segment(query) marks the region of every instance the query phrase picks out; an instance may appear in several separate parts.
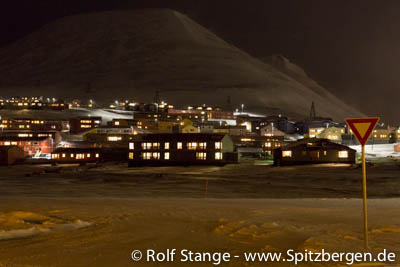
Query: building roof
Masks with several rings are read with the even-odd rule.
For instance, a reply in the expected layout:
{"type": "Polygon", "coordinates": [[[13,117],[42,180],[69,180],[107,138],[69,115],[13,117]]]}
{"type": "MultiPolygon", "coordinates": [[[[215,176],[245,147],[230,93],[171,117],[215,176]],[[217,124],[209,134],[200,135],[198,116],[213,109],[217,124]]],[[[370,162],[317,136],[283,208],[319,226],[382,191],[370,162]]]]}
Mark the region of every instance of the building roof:
{"type": "Polygon", "coordinates": [[[40,137],[27,137],[9,136],[0,136],[0,141],[43,141],[47,139],[52,138],[48,136],[40,137]]]}
{"type": "Polygon", "coordinates": [[[80,120],[102,120],[102,117],[100,116],[79,116],[77,117],[72,118],[69,120],[75,120],[73,119],[77,120],[75,119],[80,120]]]}
{"type": "Polygon", "coordinates": [[[98,152],[102,149],[96,148],[91,148],[85,147],[87,148],[59,148],[55,149],[52,153],[79,153],[94,152],[98,152]]]}
{"type": "Polygon", "coordinates": [[[327,139],[311,138],[306,138],[289,144],[279,149],[283,149],[282,150],[298,148],[304,147],[305,148],[313,148],[330,149],[355,150],[353,149],[352,149],[347,146],[328,141],[327,139]]]}
{"type": "Polygon", "coordinates": [[[134,141],[160,141],[158,140],[167,141],[218,141],[222,140],[225,136],[225,134],[221,134],[201,133],[160,133],[156,134],[144,134],[136,135],[133,140],[134,141]]]}

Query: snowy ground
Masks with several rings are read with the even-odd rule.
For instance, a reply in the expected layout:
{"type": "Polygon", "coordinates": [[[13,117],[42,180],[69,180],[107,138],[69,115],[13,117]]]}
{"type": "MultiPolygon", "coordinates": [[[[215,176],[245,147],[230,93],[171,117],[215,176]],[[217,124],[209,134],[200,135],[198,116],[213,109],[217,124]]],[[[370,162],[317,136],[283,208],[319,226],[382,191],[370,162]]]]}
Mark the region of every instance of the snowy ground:
{"type": "MultiPolygon", "coordinates": [[[[381,144],[367,145],[365,146],[366,158],[371,160],[388,157],[395,157],[400,159],[400,152],[395,152],[394,147],[400,144],[398,143],[393,143],[391,144],[381,144]]],[[[359,153],[361,153],[361,147],[362,146],[359,145],[355,146],[349,146],[354,149],[359,153]]]]}
{"type": "MultiPolygon", "coordinates": [[[[164,251],[169,248],[186,249],[203,252],[227,252],[238,255],[244,252],[297,250],[351,252],[363,251],[361,184],[361,169],[355,166],[333,164],[276,168],[259,165],[230,165],[223,167],[189,167],[127,168],[122,164],[109,164],[98,167],[90,166],[81,167],[69,165],[62,168],[45,166],[15,166],[10,168],[0,167],[0,266],[173,266],[178,263],[152,264],[131,261],[130,254],[135,249],[164,251]]],[[[390,164],[368,166],[369,219],[371,251],[375,253],[385,249],[396,252],[400,258],[400,167],[394,159],[390,164]]],[[[294,266],[287,263],[252,264],[244,262],[242,257],[222,266],[294,266]]],[[[342,264],[308,263],[299,266],[346,266],[342,264]]],[[[186,264],[180,266],[214,266],[210,264],[186,264]]],[[[368,264],[358,266],[384,266],[368,264]]]]}

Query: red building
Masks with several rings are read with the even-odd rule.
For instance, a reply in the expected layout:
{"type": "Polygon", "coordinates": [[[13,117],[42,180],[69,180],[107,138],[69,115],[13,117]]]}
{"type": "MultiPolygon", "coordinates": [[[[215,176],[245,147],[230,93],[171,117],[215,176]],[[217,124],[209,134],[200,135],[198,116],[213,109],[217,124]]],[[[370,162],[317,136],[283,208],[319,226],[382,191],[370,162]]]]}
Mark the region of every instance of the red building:
{"type": "Polygon", "coordinates": [[[0,146],[17,146],[24,150],[25,157],[37,157],[41,155],[50,154],[55,148],[55,144],[54,140],[50,137],[22,137],[4,136],[0,136],[0,146]]]}
{"type": "Polygon", "coordinates": [[[35,131],[25,130],[23,131],[4,131],[0,132],[0,137],[4,137],[11,138],[9,137],[20,138],[28,138],[48,137],[52,138],[55,144],[56,144],[60,143],[62,139],[59,131],[35,131]]]}

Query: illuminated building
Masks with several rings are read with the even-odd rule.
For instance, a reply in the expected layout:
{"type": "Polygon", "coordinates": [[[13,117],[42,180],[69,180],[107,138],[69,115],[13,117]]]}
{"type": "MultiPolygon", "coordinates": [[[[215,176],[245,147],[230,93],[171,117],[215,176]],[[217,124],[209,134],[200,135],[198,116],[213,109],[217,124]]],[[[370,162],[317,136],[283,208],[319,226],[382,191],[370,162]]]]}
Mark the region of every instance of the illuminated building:
{"type": "Polygon", "coordinates": [[[195,164],[222,165],[231,162],[237,162],[237,155],[234,151],[234,145],[230,136],[221,134],[203,134],[197,133],[193,134],[189,133],[185,134],[179,133],[177,134],[145,134],[136,136],[129,144],[129,166],[154,165],[188,165],[195,164]]]}
{"type": "Polygon", "coordinates": [[[331,142],[325,139],[309,138],[294,142],[276,149],[273,151],[274,161],[274,165],[294,165],[305,164],[328,163],[355,163],[356,151],[346,146],[331,142]]]}

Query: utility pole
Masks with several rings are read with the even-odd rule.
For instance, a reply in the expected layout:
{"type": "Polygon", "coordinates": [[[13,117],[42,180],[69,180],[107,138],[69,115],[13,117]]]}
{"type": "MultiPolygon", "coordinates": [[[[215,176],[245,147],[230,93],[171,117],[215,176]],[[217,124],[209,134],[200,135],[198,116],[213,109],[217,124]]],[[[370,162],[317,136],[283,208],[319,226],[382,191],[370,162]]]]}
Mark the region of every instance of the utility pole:
{"type": "Polygon", "coordinates": [[[315,105],[313,101],[312,102],[310,113],[310,120],[311,120],[315,119],[316,115],[315,105]]]}

